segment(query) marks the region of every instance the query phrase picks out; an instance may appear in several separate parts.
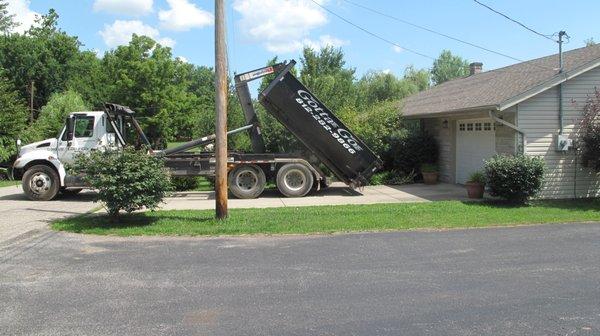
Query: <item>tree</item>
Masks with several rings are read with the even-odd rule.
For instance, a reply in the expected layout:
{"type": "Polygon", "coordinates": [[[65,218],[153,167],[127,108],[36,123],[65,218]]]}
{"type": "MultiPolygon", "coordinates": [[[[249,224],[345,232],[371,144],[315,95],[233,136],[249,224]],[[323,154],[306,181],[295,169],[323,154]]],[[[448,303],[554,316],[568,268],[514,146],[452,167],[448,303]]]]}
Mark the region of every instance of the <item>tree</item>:
{"type": "Polygon", "coordinates": [[[68,115],[73,112],[79,112],[89,110],[79,93],[72,91],[67,91],[60,93],[56,93],[52,95],[48,103],[41,110],[37,120],[27,129],[27,141],[37,141],[57,136],[58,133],[62,128],[68,115]]]}
{"type": "Polygon", "coordinates": [[[52,8],[47,14],[37,18],[36,25],[32,26],[25,34],[12,34],[0,40],[0,65],[6,72],[6,76],[13,82],[15,87],[20,93],[21,98],[28,100],[30,94],[29,89],[32,81],[35,85],[34,106],[36,110],[46,104],[52,93],[63,91],[69,79],[73,74],[73,62],[78,54],[81,44],[76,37],[70,36],[59,29],[57,25],[59,16],[52,8]]]}
{"type": "Polygon", "coordinates": [[[25,103],[20,98],[17,92],[9,81],[0,73],[0,162],[5,162],[16,153],[16,146],[15,142],[27,124],[28,114],[25,103]]]}
{"type": "Polygon", "coordinates": [[[591,37],[585,40],[584,41],[586,47],[592,46],[596,44],[596,43],[593,37],[591,37]]]}
{"type": "Polygon", "coordinates": [[[379,102],[390,101],[397,101],[410,95],[418,91],[418,87],[410,81],[398,78],[394,75],[390,73],[380,72],[369,72],[360,79],[356,85],[356,91],[358,102],[356,103],[364,108],[368,108],[379,102]]]}
{"type": "Polygon", "coordinates": [[[340,109],[347,104],[353,105],[355,103],[354,80],[355,69],[345,67],[344,55],[341,49],[328,46],[318,51],[308,47],[304,48],[301,60],[302,68],[300,74],[300,80],[306,86],[329,108],[334,112],[340,109]]]}
{"type": "Polygon", "coordinates": [[[408,81],[416,86],[418,91],[422,91],[427,89],[430,87],[431,75],[429,71],[425,69],[417,70],[411,65],[406,68],[404,74],[404,80],[408,81]]]}
{"type": "Polygon", "coordinates": [[[8,13],[7,9],[8,3],[4,0],[0,0],[0,33],[7,35],[8,34],[18,25],[14,20],[14,14],[10,15],[8,13]]]}
{"type": "Polygon", "coordinates": [[[435,85],[437,85],[453,79],[467,76],[469,73],[469,63],[459,56],[453,55],[449,50],[444,50],[436,60],[434,61],[432,71],[431,69],[432,80],[435,85]]]}

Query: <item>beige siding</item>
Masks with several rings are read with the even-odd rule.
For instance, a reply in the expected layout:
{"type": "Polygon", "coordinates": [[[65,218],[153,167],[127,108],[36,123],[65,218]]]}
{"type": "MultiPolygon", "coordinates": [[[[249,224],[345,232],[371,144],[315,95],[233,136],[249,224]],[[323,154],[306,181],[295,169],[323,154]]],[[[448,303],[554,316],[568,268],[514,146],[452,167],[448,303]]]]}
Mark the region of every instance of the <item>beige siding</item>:
{"type": "MultiPolygon", "coordinates": [[[[518,126],[526,132],[526,147],[524,152],[528,155],[539,156],[545,159],[547,168],[546,185],[540,197],[551,198],[595,197],[600,196],[599,188],[600,180],[595,172],[581,166],[580,160],[576,160],[575,151],[563,152],[556,152],[555,136],[559,131],[558,110],[558,88],[553,88],[518,104],[518,126]]],[[[583,106],[588,95],[593,93],[594,87],[600,87],[600,68],[596,68],[564,83],[563,88],[563,126],[563,132],[573,140],[577,139],[576,135],[583,112],[583,106]]]]}
{"type": "Polygon", "coordinates": [[[454,124],[456,123],[449,122],[447,128],[442,127],[443,119],[436,118],[434,119],[423,119],[423,128],[435,138],[439,146],[439,161],[438,161],[440,172],[439,178],[441,182],[454,183],[454,166],[454,124]]]}

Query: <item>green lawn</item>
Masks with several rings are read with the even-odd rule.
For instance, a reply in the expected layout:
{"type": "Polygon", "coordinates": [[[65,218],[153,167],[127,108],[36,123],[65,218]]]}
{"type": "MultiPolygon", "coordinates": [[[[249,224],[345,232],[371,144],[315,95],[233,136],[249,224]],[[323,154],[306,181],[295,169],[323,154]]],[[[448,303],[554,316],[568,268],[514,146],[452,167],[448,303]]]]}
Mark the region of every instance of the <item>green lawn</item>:
{"type": "Polygon", "coordinates": [[[21,185],[21,181],[7,180],[0,180],[0,187],[15,186],[19,186],[21,185]]]}
{"type": "Polygon", "coordinates": [[[454,201],[419,203],[329,206],[285,208],[249,209],[232,209],[228,220],[221,222],[214,221],[214,211],[161,211],[141,213],[123,216],[119,223],[113,223],[104,215],[88,215],[56,221],[52,225],[53,229],[80,233],[127,236],[132,235],[223,235],[256,234],[328,233],[339,232],[399,230],[431,228],[431,229],[512,225],[522,224],[594,221],[600,221],[600,200],[581,200],[577,201],[550,201],[538,202],[529,206],[512,206],[496,203],[467,203],[454,201]]]}

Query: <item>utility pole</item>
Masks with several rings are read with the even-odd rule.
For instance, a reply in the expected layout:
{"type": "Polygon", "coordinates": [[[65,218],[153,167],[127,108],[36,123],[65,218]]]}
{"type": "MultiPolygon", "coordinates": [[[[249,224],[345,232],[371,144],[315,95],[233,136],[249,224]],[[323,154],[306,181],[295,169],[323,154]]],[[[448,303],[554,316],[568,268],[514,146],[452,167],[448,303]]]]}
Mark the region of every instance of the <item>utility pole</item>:
{"type": "Polygon", "coordinates": [[[224,0],[215,0],[215,58],[216,118],[216,131],[215,152],[216,162],[215,173],[216,177],[215,184],[216,218],[220,220],[227,218],[228,214],[227,193],[227,104],[228,94],[227,66],[224,0]]]}
{"type": "Polygon", "coordinates": [[[35,117],[34,110],[34,94],[35,88],[33,79],[30,83],[30,90],[29,88],[30,94],[30,121],[33,122],[35,117]]]}
{"type": "Polygon", "coordinates": [[[560,31],[558,34],[559,54],[559,73],[562,73],[563,71],[563,53],[562,49],[563,41],[563,37],[566,36],[568,37],[567,33],[564,31],[560,31]]]}
{"type": "MultiPolygon", "coordinates": [[[[564,130],[564,124],[563,101],[563,86],[561,82],[558,86],[558,105],[559,123],[559,135],[562,135],[564,130]]],[[[563,52],[562,48],[563,44],[563,37],[565,36],[569,37],[565,31],[561,31],[558,33],[559,55],[559,74],[563,73],[564,69],[563,58],[563,52]]]]}

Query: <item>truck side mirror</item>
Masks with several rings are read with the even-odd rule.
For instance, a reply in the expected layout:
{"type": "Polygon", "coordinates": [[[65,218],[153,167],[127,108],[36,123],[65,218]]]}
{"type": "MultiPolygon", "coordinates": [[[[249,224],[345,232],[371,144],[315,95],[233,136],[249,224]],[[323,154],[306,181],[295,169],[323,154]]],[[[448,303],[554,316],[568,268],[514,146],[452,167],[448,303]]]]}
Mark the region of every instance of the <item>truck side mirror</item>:
{"type": "Polygon", "coordinates": [[[74,136],[74,128],[75,126],[74,117],[70,116],[66,118],[66,130],[65,128],[66,136],[66,140],[68,141],[72,141],[74,136]]]}

